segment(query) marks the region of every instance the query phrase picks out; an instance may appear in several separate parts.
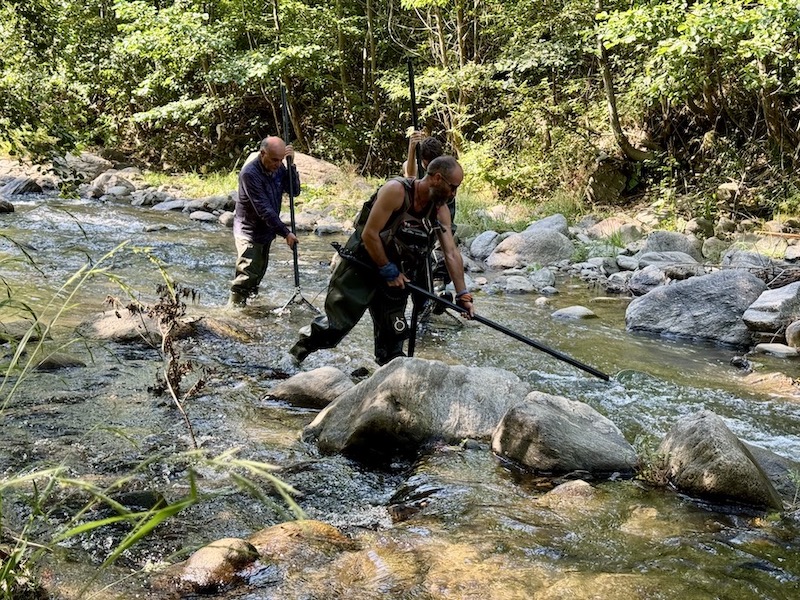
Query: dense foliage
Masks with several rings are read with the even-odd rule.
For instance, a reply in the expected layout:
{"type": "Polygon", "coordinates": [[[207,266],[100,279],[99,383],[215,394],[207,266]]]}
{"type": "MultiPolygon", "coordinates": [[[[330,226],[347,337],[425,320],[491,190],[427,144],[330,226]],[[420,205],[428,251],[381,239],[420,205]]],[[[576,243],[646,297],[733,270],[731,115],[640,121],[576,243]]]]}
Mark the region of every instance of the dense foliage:
{"type": "Polygon", "coordinates": [[[537,201],[563,191],[579,193],[598,156],[617,155],[629,164],[628,192],[659,184],[706,202],[716,185],[729,179],[763,190],[761,202],[771,209],[792,210],[800,200],[794,173],[800,152],[800,101],[798,95],[800,52],[800,7],[796,1],[574,0],[173,0],[3,0],[0,13],[0,135],[14,150],[37,154],[78,144],[116,148],[162,167],[182,169],[232,168],[263,135],[281,132],[280,83],[287,85],[293,139],[298,147],[320,157],[355,164],[361,171],[382,175],[398,171],[411,118],[407,58],[413,58],[420,122],[459,154],[474,182],[484,182],[506,199],[537,201]]]}

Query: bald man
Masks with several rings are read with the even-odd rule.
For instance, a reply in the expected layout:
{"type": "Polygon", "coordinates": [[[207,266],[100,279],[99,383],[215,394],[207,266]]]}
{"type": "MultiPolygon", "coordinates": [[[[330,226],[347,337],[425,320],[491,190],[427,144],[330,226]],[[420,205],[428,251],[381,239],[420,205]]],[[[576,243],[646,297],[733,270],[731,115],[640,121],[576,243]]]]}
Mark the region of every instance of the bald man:
{"type": "Polygon", "coordinates": [[[293,164],[294,152],[292,145],[287,146],[280,137],[270,136],[262,141],[257,159],[245,164],[239,175],[238,196],[236,204],[233,230],[237,253],[235,276],[231,286],[229,306],[244,306],[248,298],[257,294],[261,282],[267,270],[270,246],[277,236],[284,238],[289,248],[293,248],[298,239],[280,219],[282,196],[290,191],[289,185],[291,181],[293,195],[297,196],[300,191],[300,183],[297,171],[293,164]]]}

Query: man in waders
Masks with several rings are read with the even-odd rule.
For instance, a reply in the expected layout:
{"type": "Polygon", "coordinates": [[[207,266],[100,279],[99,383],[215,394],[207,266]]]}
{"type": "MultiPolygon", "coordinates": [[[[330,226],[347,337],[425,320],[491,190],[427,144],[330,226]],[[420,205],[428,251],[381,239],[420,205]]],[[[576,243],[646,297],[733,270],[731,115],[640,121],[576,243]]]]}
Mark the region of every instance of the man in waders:
{"type": "Polygon", "coordinates": [[[383,185],[363,207],[357,218],[355,230],[346,244],[346,249],[356,260],[342,259],[332,274],[325,303],[325,315],[316,318],[291,349],[282,366],[290,370],[316,350],[336,346],[369,309],[374,327],[375,359],[380,366],[399,356],[405,356],[402,345],[409,335],[409,327],[405,317],[405,307],[409,293],[406,282],[422,282],[434,237],[438,237],[448,270],[457,290],[456,301],[470,316],[474,314],[473,299],[466,288],[461,255],[454,242],[447,203],[454,197],[463,177],[463,169],[453,157],[443,156],[431,161],[424,179],[395,178],[383,185]]]}
{"type": "Polygon", "coordinates": [[[285,239],[286,243],[292,249],[297,242],[297,238],[279,218],[283,193],[289,193],[290,181],[295,197],[300,191],[300,183],[296,168],[291,163],[295,153],[291,145],[287,146],[280,137],[270,136],[262,141],[257,158],[246,163],[239,175],[238,196],[236,204],[233,230],[237,253],[235,277],[231,285],[228,306],[245,306],[248,297],[255,296],[267,269],[270,247],[277,235],[285,239]],[[289,168],[282,163],[288,158],[289,168]]]}

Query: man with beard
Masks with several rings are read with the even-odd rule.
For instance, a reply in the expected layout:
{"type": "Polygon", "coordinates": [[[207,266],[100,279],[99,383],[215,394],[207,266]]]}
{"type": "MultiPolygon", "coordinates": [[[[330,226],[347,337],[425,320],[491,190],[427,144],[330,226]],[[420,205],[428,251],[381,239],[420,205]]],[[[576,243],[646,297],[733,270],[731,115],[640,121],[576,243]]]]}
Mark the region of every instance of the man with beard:
{"type": "Polygon", "coordinates": [[[368,308],[373,322],[376,363],[382,365],[399,356],[405,356],[402,345],[410,333],[405,317],[405,307],[409,292],[405,283],[422,283],[435,233],[444,253],[446,265],[457,291],[456,301],[470,317],[474,314],[473,299],[466,288],[462,258],[453,238],[450,215],[447,204],[455,195],[464,175],[460,164],[452,156],[443,156],[430,161],[425,178],[395,178],[384,184],[364,205],[356,220],[355,230],[345,246],[358,260],[342,260],[332,273],[325,304],[325,314],[314,320],[291,349],[282,366],[287,370],[294,368],[312,352],[336,346],[357,323],[368,308]]]}

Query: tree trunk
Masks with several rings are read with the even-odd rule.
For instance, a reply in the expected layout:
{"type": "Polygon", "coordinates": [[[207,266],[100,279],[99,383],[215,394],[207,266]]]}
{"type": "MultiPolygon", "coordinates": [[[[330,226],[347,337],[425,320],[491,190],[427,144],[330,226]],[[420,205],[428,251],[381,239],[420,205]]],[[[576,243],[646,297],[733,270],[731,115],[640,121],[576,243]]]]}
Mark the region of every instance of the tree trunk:
{"type": "Polygon", "coordinates": [[[466,40],[465,17],[463,4],[463,0],[458,0],[456,8],[456,25],[457,47],[459,62],[459,66],[463,69],[465,66],[467,61],[465,43],[466,40]]]}
{"type": "MultiPolygon", "coordinates": [[[[615,92],[612,75],[608,61],[608,56],[600,35],[598,33],[597,40],[597,44],[599,56],[599,64],[603,81],[609,115],[610,124],[615,137],[616,142],[625,155],[631,160],[636,161],[641,161],[654,158],[655,156],[652,152],[640,150],[632,146],[622,129],[617,109],[615,92]]],[[[603,4],[602,0],[596,0],[596,9],[598,13],[603,12],[603,4]]]]}
{"type": "Polygon", "coordinates": [[[473,29],[472,35],[473,49],[473,60],[477,63],[482,63],[482,57],[480,54],[480,30],[479,25],[480,5],[480,0],[474,0],[473,11],[474,16],[472,25],[473,29]]]}
{"type": "MultiPolygon", "coordinates": [[[[366,88],[368,92],[372,97],[373,104],[377,110],[378,104],[378,99],[377,90],[375,86],[375,74],[377,70],[376,43],[374,33],[373,13],[372,0],[367,0],[366,4],[367,34],[368,64],[367,84],[366,88]]],[[[367,63],[365,59],[365,66],[367,63]]]]}
{"type": "Polygon", "coordinates": [[[277,32],[278,42],[280,41],[281,29],[281,25],[279,17],[279,0],[274,0],[272,7],[273,12],[273,16],[276,32],[277,32]]]}
{"type": "Polygon", "coordinates": [[[436,6],[435,13],[435,21],[436,25],[435,29],[437,37],[440,53],[440,62],[443,68],[447,70],[449,63],[447,52],[446,37],[445,37],[443,20],[440,8],[436,6]]]}
{"type": "Polygon", "coordinates": [[[337,38],[339,62],[339,72],[342,89],[343,98],[347,99],[348,81],[346,67],[346,55],[345,40],[342,25],[344,14],[342,0],[336,0],[337,31],[337,38]]]}
{"type": "MultiPolygon", "coordinates": [[[[286,95],[287,109],[296,140],[293,141],[288,139],[284,140],[288,145],[290,143],[303,149],[308,150],[308,146],[304,137],[293,101],[293,97],[290,92],[291,90],[290,82],[288,77],[284,75],[281,79],[283,84],[286,89],[286,95]]],[[[284,136],[289,137],[288,131],[284,136]]]]}

